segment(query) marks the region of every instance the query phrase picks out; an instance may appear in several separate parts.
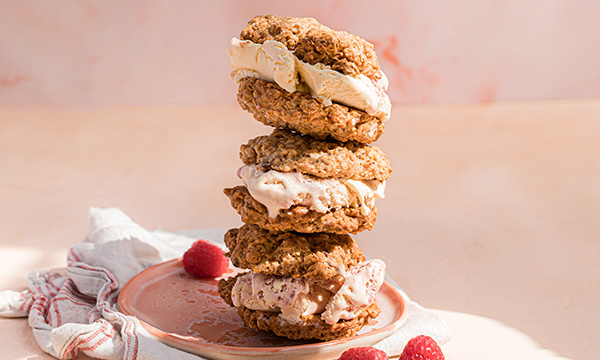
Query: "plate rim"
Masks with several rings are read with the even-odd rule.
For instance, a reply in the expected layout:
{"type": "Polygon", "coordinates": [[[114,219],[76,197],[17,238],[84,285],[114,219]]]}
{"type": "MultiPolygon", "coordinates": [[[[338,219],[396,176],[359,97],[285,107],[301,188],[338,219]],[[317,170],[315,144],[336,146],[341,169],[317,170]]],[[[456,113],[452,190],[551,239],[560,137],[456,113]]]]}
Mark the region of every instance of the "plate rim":
{"type": "Polygon", "coordinates": [[[119,311],[128,316],[135,317],[149,334],[157,339],[167,344],[172,343],[190,350],[198,350],[208,353],[212,352],[230,355],[242,355],[250,353],[255,355],[294,352],[317,351],[321,349],[341,345],[349,342],[380,335],[389,331],[389,335],[380,337],[377,342],[390,335],[405,323],[408,313],[408,306],[407,301],[398,289],[387,281],[383,282],[381,289],[392,295],[399,302],[393,302],[401,307],[401,313],[393,322],[381,328],[366,333],[345,338],[308,344],[295,345],[275,347],[247,347],[217,344],[205,341],[201,338],[166,332],[140,319],[129,307],[125,302],[125,298],[131,285],[146,273],[155,270],[160,267],[170,268],[179,264],[181,267],[182,257],[178,257],[173,259],[158,263],[147,268],[130,278],[120,290],[117,302],[119,311]],[[190,343],[203,348],[201,349],[190,346],[190,343]]]}

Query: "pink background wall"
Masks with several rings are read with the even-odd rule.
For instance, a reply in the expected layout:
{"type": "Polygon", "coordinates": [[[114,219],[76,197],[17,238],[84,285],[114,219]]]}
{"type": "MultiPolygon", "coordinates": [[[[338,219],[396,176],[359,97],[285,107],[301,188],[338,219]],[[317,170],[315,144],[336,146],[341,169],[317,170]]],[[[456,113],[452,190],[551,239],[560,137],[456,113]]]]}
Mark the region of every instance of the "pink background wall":
{"type": "Polygon", "coordinates": [[[251,1],[237,0],[215,1],[168,0],[104,1],[1,1],[0,6],[0,104],[121,104],[172,103],[193,105],[234,103],[236,87],[228,78],[229,64],[225,50],[231,37],[236,36],[253,15],[271,13],[288,16],[310,16],[333,28],[357,34],[374,43],[383,69],[391,80],[389,95],[395,103],[419,104],[438,103],[459,103],[600,97],[600,2],[591,0],[417,1],[251,1]]]}

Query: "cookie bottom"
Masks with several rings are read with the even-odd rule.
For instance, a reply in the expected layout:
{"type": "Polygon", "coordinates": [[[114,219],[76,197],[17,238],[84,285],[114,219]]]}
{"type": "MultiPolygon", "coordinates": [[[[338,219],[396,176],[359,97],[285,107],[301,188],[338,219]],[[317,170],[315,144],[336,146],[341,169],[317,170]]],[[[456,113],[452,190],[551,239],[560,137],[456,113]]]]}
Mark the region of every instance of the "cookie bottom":
{"type": "Polygon", "coordinates": [[[305,206],[295,205],[288,209],[280,211],[276,217],[271,218],[266,207],[252,197],[245,186],[238,186],[224,189],[224,193],[229,197],[232,207],[241,215],[241,219],[244,223],[257,225],[264,229],[275,232],[292,231],[307,233],[322,232],[342,234],[350,233],[355,234],[367,230],[371,230],[375,223],[377,216],[377,210],[376,206],[366,215],[361,214],[360,208],[342,208],[323,213],[309,209],[305,206]]]}
{"type": "MultiPolygon", "coordinates": [[[[369,320],[377,317],[381,311],[375,301],[371,305],[362,310],[358,316],[349,320],[341,320],[334,324],[327,324],[318,314],[306,316],[301,324],[291,324],[284,321],[279,317],[278,313],[258,310],[254,310],[243,307],[237,308],[238,313],[243,322],[250,328],[257,330],[269,331],[279,336],[295,340],[302,339],[316,339],[326,341],[350,337],[356,334],[369,320]]],[[[232,308],[231,291],[237,277],[219,280],[219,294],[232,308]]]]}
{"type": "Polygon", "coordinates": [[[371,143],[377,141],[384,131],[384,125],[381,119],[367,114],[361,111],[336,103],[325,106],[322,99],[313,98],[310,94],[299,92],[290,93],[276,84],[259,79],[249,77],[241,80],[238,91],[238,102],[243,109],[253,114],[254,118],[267,126],[288,128],[320,140],[324,140],[329,137],[339,141],[355,141],[363,143],[371,143]]]}

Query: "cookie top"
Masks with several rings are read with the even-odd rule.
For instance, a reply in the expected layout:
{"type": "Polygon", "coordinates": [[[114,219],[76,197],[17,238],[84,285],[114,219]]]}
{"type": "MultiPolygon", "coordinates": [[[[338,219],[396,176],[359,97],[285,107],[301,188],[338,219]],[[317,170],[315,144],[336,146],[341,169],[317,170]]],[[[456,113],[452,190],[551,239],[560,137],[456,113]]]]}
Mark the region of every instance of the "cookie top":
{"type": "Polygon", "coordinates": [[[234,265],[241,268],[249,269],[256,273],[296,278],[300,277],[324,279],[329,279],[339,274],[340,268],[346,270],[365,260],[364,256],[354,239],[348,235],[319,233],[309,234],[304,234],[292,232],[272,233],[257,226],[247,224],[239,228],[230,229],[225,235],[224,240],[229,250],[229,257],[234,265]]]}
{"type": "Polygon", "coordinates": [[[296,171],[321,178],[331,178],[361,180],[375,180],[384,181],[391,176],[392,170],[389,162],[382,151],[377,147],[351,141],[345,143],[334,141],[322,141],[283,129],[275,129],[270,135],[260,136],[250,140],[240,148],[240,158],[246,164],[255,164],[264,170],[274,170],[282,172],[296,171]]]}
{"type": "Polygon", "coordinates": [[[283,43],[299,59],[312,65],[319,63],[329,66],[333,69],[342,73],[354,76],[362,74],[374,80],[381,78],[381,73],[373,45],[357,36],[341,31],[335,31],[319,23],[314,18],[304,18],[282,17],[271,15],[254,17],[242,31],[239,37],[243,40],[249,40],[255,43],[261,44],[268,40],[273,40],[283,43]]]}
{"type": "Polygon", "coordinates": [[[247,77],[239,81],[238,102],[243,109],[253,114],[254,118],[268,126],[286,128],[291,129],[320,140],[355,141],[363,143],[371,143],[377,140],[384,132],[384,123],[380,118],[370,115],[365,112],[340,104],[334,103],[328,106],[324,105],[323,99],[314,97],[304,92],[288,92],[275,83],[252,77],[247,77]]]}

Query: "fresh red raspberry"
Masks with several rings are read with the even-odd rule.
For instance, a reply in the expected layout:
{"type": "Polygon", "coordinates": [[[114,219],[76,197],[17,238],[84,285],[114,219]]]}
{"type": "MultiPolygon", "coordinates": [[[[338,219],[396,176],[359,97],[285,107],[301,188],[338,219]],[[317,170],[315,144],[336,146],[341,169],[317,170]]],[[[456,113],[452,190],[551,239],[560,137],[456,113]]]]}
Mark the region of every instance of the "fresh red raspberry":
{"type": "Polygon", "coordinates": [[[413,338],[408,342],[398,360],[444,360],[444,356],[438,344],[431,337],[424,335],[420,335],[413,338]]]}
{"type": "Polygon", "coordinates": [[[351,348],[347,350],[342,354],[338,360],[389,360],[385,352],[381,350],[372,347],[366,346],[364,347],[357,347],[351,348]]]}
{"type": "Polygon", "coordinates": [[[222,250],[214,244],[208,241],[200,239],[193,244],[190,249],[187,250],[183,257],[183,266],[187,273],[194,276],[202,278],[215,278],[225,273],[229,266],[229,260],[224,255],[222,250]]]}

